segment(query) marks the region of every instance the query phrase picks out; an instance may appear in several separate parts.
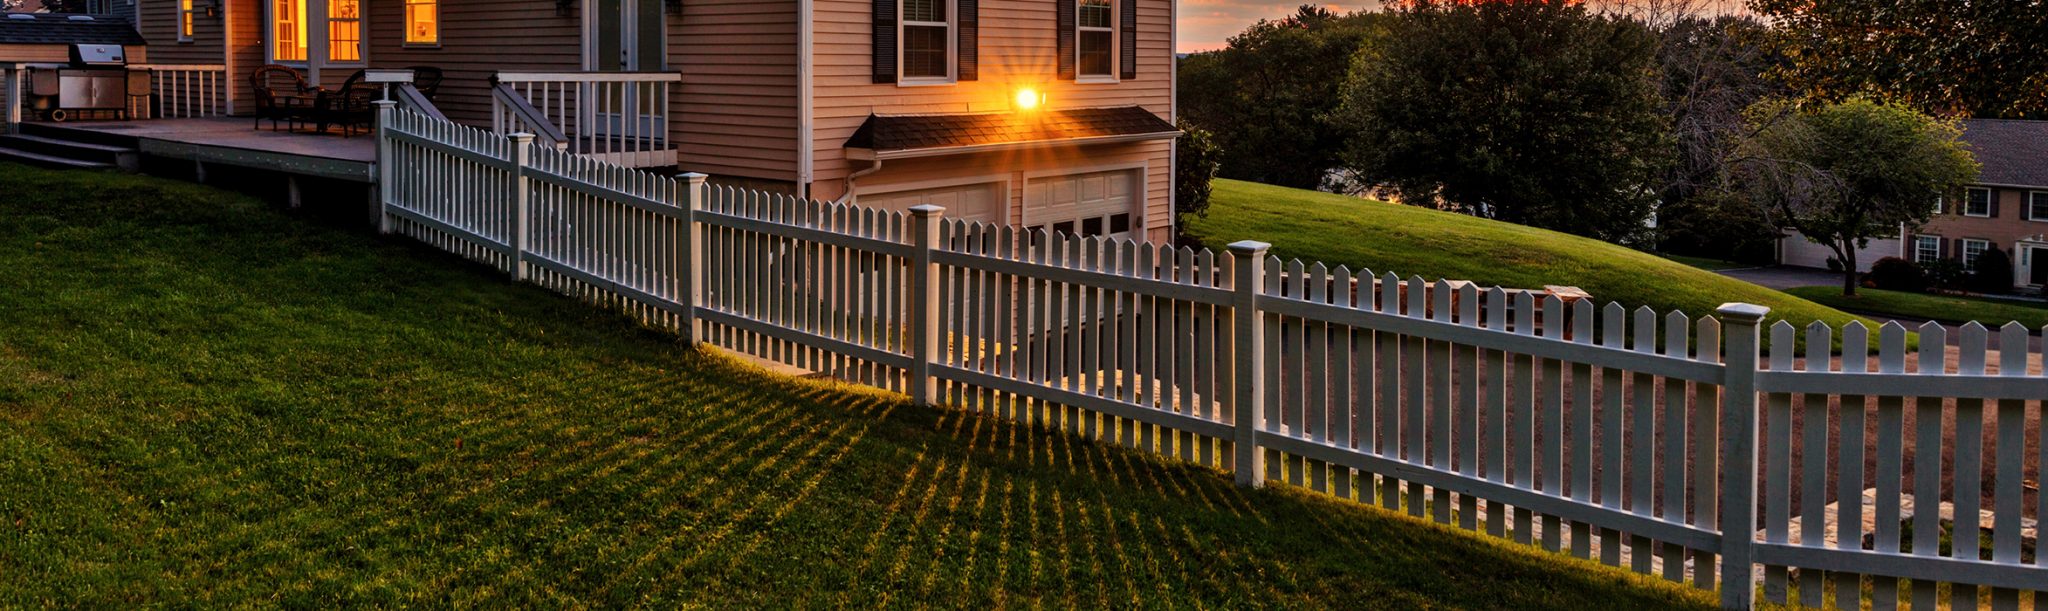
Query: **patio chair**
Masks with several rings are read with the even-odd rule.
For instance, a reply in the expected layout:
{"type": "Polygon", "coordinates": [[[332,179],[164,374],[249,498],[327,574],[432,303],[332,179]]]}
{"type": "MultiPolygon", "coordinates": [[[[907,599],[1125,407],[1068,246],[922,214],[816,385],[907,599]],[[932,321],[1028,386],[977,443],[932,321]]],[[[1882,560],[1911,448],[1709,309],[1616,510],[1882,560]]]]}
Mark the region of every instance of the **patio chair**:
{"type": "Polygon", "coordinates": [[[427,66],[409,66],[404,69],[413,71],[413,86],[429,101],[433,101],[444,78],[443,70],[437,67],[427,66]]]}
{"type": "Polygon", "coordinates": [[[366,71],[358,70],[347,78],[339,89],[320,89],[314,107],[314,119],[320,132],[325,132],[329,125],[338,125],[342,127],[344,137],[351,136],[355,127],[363,127],[366,133],[374,127],[375,112],[373,102],[381,97],[381,91],[377,86],[364,82],[366,71]]]}
{"type": "Polygon", "coordinates": [[[257,67],[249,77],[256,101],[255,126],[259,130],[264,119],[270,119],[274,131],[279,120],[287,122],[288,126],[306,118],[310,108],[299,101],[306,94],[313,91],[299,71],[287,66],[272,64],[257,67]]]}

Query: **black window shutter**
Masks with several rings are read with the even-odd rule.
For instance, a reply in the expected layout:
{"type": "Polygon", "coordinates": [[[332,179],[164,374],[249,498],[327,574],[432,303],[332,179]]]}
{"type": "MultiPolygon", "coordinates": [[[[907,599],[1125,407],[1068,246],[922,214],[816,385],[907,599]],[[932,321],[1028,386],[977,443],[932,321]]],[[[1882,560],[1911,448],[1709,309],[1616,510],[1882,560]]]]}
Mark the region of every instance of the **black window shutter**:
{"type": "Polygon", "coordinates": [[[978,81],[978,0],[957,0],[956,12],[957,32],[957,57],[956,78],[960,81],[978,81]]]}
{"type": "Polygon", "coordinates": [[[1074,80],[1076,76],[1076,24],[1077,0],[1056,0],[1058,3],[1056,11],[1056,25],[1057,78],[1061,80],[1074,80]]]}
{"type": "Polygon", "coordinates": [[[1135,79],[1137,70],[1137,0],[1120,0],[1120,39],[1119,43],[1120,59],[1120,79],[1135,79]]]}
{"type": "Polygon", "coordinates": [[[2000,193],[1996,190],[1988,190],[1989,209],[1989,213],[1992,218],[1997,218],[2000,213],[2000,193]]]}
{"type": "Polygon", "coordinates": [[[874,83],[897,83],[898,21],[897,0],[873,0],[872,49],[872,71],[874,83]]]}

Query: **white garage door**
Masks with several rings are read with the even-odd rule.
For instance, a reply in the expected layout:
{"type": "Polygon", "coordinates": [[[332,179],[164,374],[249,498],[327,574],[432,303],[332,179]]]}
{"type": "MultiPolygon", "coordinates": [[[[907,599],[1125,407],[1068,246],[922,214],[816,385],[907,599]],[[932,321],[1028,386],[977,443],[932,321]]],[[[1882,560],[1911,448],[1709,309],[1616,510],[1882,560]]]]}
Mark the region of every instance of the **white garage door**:
{"type": "Polygon", "coordinates": [[[1139,229],[1140,218],[1138,188],[1138,172],[1133,169],[1033,179],[1028,184],[1025,212],[1025,223],[1033,228],[1086,236],[1104,235],[1117,238],[1132,238],[1139,229]]]}
{"type": "Polygon", "coordinates": [[[934,205],[946,208],[945,218],[984,222],[999,222],[1004,220],[1002,215],[1004,198],[1002,183],[982,183],[969,185],[897,191],[871,194],[863,193],[858,196],[859,204],[865,207],[899,211],[922,205],[934,205]]]}
{"type": "MultiPolygon", "coordinates": [[[[1828,247],[1808,240],[1798,232],[1793,232],[1781,240],[1781,255],[1780,262],[1784,265],[1828,269],[1827,260],[1835,256],[1828,247]]],[[[1902,242],[1897,238],[1891,239],[1872,239],[1866,248],[1859,250],[1856,255],[1859,272],[1867,272],[1871,264],[1880,258],[1900,255],[1902,242]]]]}

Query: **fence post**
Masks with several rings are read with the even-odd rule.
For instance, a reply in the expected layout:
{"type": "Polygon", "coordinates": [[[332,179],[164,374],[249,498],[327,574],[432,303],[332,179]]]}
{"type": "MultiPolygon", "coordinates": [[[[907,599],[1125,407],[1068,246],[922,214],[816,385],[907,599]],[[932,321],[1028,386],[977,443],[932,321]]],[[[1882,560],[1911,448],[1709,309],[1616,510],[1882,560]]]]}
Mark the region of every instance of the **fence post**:
{"type": "Polygon", "coordinates": [[[17,132],[22,119],[22,75],[23,71],[17,66],[0,66],[0,104],[5,104],[0,109],[0,121],[6,125],[0,125],[0,134],[9,134],[17,132]]]}
{"type": "Polygon", "coordinates": [[[679,329],[683,333],[685,343],[693,346],[704,338],[702,325],[696,310],[703,305],[702,226],[697,217],[708,201],[707,175],[694,171],[677,176],[684,183],[681,198],[682,215],[680,220],[676,268],[680,271],[680,285],[677,296],[683,306],[679,329]]]}
{"type": "Polygon", "coordinates": [[[512,196],[514,207],[510,240],[514,256],[512,274],[515,281],[527,281],[530,275],[527,257],[529,238],[531,187],[528,169],[531,162],[531,146],[535,137],[532,133],[520,132],[508,135],[512,147],[510,160],[513,165],[513,191],[512,196]]]}
{"type": "Polygon", "coordinates": [[[909,327],[911,366],[908,388],[913,403],[922,406],[932,405],[936,390],[936,384],[931,372],[931,366],[939,351],[939,312],[941,305],[938,290],[938,269],[932,262],[932,253],[938,241],[939,223],[943,217],[944,206],[920,205],[910,209],[911,214],[909,231],[913,245],[910,267],[907,305],[911,318],[909,327]]]}
{"type": "Polygon", "coordinates": [[[1723,609],[1746,610],[1754,608],[1756,586],[1754,553],[1757,511],[1759,406],[1756,382],[1760,343],[1760,322],[1771,310],[1767,307],[1742,303],[1726,303],[1716,310],[1723,325],[1725,353],[1724,414],[1725,420],[1722,495],[1722,558],[1721,605],[1723,609]]]}
{"type": "Polygon", "coordinates": [[[388,100],[375,101],[377,134],[376,157],[378,178],[376,188],[378,195],[378,228],[380,233],[389,234],[393,230],[389,210],[395,171],[392,159],[392,138],[388,132],[395,117],[395,102],[388,100]]]}
{"type": "Polygon", "coordinates": [[[1232,352],[1235,395],[1231,415],[1235,429],[1234,442],[1234,466],[1236,483],[1241,486],[1258,487],[1263,485],[1265,453],[1260,449],[1258,438],[1264,424],[1264,326],[1260,321],[1259,302],[1265,263],[1270,244],[1256,241],[1240,241],[1227,246],[1235,258],[1235,273],[1231,287],[1235,295],[1231,306],[1234,326],[1232,352]]]}

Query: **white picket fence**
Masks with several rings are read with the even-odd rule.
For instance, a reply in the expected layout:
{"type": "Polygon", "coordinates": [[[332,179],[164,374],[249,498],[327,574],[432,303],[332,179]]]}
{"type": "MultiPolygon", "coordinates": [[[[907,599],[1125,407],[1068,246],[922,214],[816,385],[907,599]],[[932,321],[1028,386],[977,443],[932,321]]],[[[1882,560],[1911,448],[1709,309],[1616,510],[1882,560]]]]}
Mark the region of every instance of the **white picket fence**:
{"type": "Polygon", "coordinates": [[[2048,379],[2027,373],[2026,329],[2004,327],[1996,373],[1987,373],[1984,329],[1965,328],[1957,373],[1948,373],[1941,326],[1923,326],[1916,369],[1908,366],[1906,327],[1886,325],[1874,363],[1860,324],[1842,330],[1839,370],[1828,356],[1835,332],[1819,323],[1804,331],[1805,360],[1796,358],[1800,331],[1780,322],[1761,346],[1763,308],[1733,304],[1700,319],[1479,287],[1277,260],[1249,241],[1222,253],[1042,234],[944,219],[938,208],[883,212],[704,184],[701,174],[672,178],[610,166],[559,150],[386,108],[379,142],[386,227],[561,291],[622,308],[695,341],[908,394],[918,403],[952,405],[1229,470],[1242,485],[1281,482],[1720,591],[1724,607],[1752,608],[1759,583],[1766,599],[1819,607],[1826,591],[1840,607],[2048,607],[2048,565],[2032,552],[2031,521],[2047,498],[2027,478],[2048,464],[2038,423],[2048,379]],[[1907,518],[1907,497],[1953,501],[1953,521],[1925,502],[1907,518]],[[1954,543],[1910,545],[1911,535],[1948,528],[1954,543]]]}

